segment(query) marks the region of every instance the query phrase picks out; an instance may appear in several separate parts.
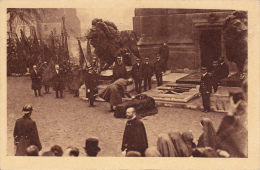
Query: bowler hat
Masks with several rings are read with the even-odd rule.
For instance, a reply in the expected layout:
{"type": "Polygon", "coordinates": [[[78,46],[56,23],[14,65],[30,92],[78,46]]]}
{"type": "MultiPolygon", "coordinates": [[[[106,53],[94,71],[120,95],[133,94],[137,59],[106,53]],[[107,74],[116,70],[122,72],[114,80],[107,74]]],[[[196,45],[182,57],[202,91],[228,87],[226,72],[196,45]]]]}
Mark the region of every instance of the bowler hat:
{"type": "Polygon", "coordinates": [[[86,139],[86,140],[85,148],[83,149],[90,151],[100,151],[101,150],[98,146],[98,139],[93,137],[91,138],[86,139]]]}
{"type": "Polygon", "coordinates": [[[30,113],[33,109],[31,104],[28,104],[24,106],[22,112],[22,113],[26,114],[30,113]]]}

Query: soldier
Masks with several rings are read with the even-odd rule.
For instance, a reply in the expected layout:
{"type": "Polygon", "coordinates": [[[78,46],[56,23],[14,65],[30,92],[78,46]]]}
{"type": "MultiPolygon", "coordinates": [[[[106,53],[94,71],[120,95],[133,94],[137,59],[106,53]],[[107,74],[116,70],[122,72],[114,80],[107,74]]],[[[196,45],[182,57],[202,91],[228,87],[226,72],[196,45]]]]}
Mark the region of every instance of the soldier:
{"type": "Polygon", "coordinates": [[[212,74],[212,84],[214,91],[214,93],[216,93],[219,85],[220,83],[220,75],[221,77],[220,72],[220,68],[218,62],[219,61],[213,61],[213,67],[211,72],[212,74]]]}
{"type": "Polygon", "coordinates": [[[22,111],[24,115],[22,118],[16,120],[13,136],[14,136],[14,140],[16,148],[16,152],[15,156],[25,156],[26,154],[26,150],[29,146],[33,145],[37,146],[40,151],[42,148],[41,142],[40,142],[36,124],[31,118],[32,111],[33,109],[31,105],[26,105],[23,107],[23,111],[22,111]]]}
{"type": "Polygon", "coordinates": [[[151,87],[151,78],[153,74],[153,69],[152,65],[149,60],[149,58],[147,55],[145,58],[145,64],[144,62],[142,69],[143,67],[143,71],[142,74],[143,72],[144,86],[144,91],[148,90],[147,89],[147,85],[148,86],[150,91],[151,87]]]}
{"type": "Polygon", "coordinates": [[[132,78],[134,79],[135,85],[135,89],[138,94],[141,93],[142,81],[142,66],[140,62],[140,59],[138,58],[136,58],[136,63],[133,65],[132,70],[132,78]]]}
{"type": "Polygon", "coordinates": [[[220,71],[220,80],[225,78],[228,77],[229,73],[229,66],[225,63],[224,58],[225,57],[220,57],[219,59],[220,65],[219,63],[220,71]]]}
{"type": "Polygon", "coordinates": [[[97,77],[100,73],[100,69],[97,63],[96,57],[95,59],[94,56],[91,64],[88,68],[87,72],[88,76],[87,76],[88,78],[86,86],[86,94],[89,99],[89,103],[90,105],[88,106],[93,107],[95,107],[94,103],[95,99],[95,95],[98,93],[97,84],[98,79],[97,78],[99,77],[97,77]]]}
{"type": "Polygon", "coordinates": [[[164,70],[163,67],[163,63],[162,63],[160,55],[158,53],[157,58],[157,60],[154,64],[154,71],[156,76],[157,84],[158,86],[162,85],[163,81],[162,80],[162,75],[164,71],[162,70],[164,70]]]}
{"type": "Polygon", "coordinates": [[[53,85],[54,85],[53,87],[56,92],[56,99],[61,98],[63,98],[63,91],[65,88],[63,80],[63,74],[58,64],[56,64],[55,67],[55,73],[53,79],[53,85]],[[60,95],[59,97],[59,93],[60,91],[60,95]]]}
{"type": "Polygon", "coordinates": [[[120,56],[118,56],[113,69],[113,80],[115,81],[119,79],[119,78],[123,78],[126,79],[127,75],[126,75],[127,73],[126,68],[123,62],[122,61],[122,57],[120,56]]]}
{"type": "Polygon", "coordinates": [[[203,108],[204,106],[203,112],[209,112],[210,110],[210,96],[212,92],[212,88],[211,77],[210,73],[207,72],[207,68],[206,67],[202,67],[202,73],[200,85],[199,91],[200,91],[202,98],[203,108]]]}
{"type": "Polygon", "coordinates": [[[163,68],[164,72],[165,72],[167,68],[167,64],[169,56],[169,48],[167,44],[167,41],[166,41],[162,44],[164,45],[160,48],[159,53],[161,57],[162,62],[164,67],[163,66],[164,70],[163,68]]]}
{"type": "Polygon", "coordinates": [[[41,86],[42,75],[41,75],[39,70],[38,70],[36,65],[33,65],[33,70],[32,68],[31,75],[32,83],[31,87],[34,91],[36,98],[39,94],[39,96],[41,96],[41,92],[42,84],[41,86]],[[38,90],[38,94],[37,93],[38,90]]]}

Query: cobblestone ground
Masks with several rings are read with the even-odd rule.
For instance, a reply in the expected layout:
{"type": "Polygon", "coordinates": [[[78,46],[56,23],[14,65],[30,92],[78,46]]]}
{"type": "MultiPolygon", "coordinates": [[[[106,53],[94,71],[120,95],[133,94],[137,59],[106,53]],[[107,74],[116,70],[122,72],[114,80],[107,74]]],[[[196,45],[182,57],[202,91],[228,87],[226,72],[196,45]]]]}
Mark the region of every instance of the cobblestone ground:
{"type": "MultiPolygon", "coordinates": [[[[34,109],[32,115],[32,119],[36,121],[37,126],[40,138],[43,148],[41,152],[47,151],[55,144],[60,145],[64,150],[69,146],[73,146],[79,148],[80,152],[80,156],[85,156],[84,148],[85,139],[92,136],[95,136],[99,138],[99,144],[101,151],[98,156],[112,156],[118,157],[122,156],[120,150],[126,119],[118,119],[114,118],[113,113],[109,112],[109,104],[105,102],[96,102],[97,107],[93,108],[88,107],[88,102],[75,98],[67,92],[65,92],[65,99],[55,99],[55,92],[51,90],[51,94],[47,94],[42,97],[34,97],[33,89],[31,91],[31,81],[29,77],[7,77],[7,84],[8,89],[7,98],[7,155],[14,156],[13,134],[13,130],[16,119],[22,117],[22,108],[24,104],[31,103],[34,109]]],[[[224,114],[215,112],[205,113],[199,111],[179,108],[159,107],[159,112],[155,115],[146,117],[142,119],[145,126],[148,138],[148,142],[149,146],[156,146],[157,135],[164,132],[168,132],[172,130],[177,130],[182,132],[188,130],[192,130],[194,136],[194,140],[196,143],[202,131],[199,123],[202,118],[207,117],[211,119],[216,129],[217,129],[224,114]]]]}

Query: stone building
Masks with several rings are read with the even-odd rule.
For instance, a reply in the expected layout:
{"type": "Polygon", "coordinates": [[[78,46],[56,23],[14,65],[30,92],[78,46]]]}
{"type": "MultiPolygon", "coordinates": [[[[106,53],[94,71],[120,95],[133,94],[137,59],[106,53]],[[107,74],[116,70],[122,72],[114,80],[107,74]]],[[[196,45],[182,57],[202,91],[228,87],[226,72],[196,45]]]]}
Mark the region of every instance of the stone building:
{"type": "MultiPolygon", "coordinates": [[[[190,70],[200,70],[202,66],[210,67],[212,64],[214,59],[217,59],[221,56],[225,56],[223,33],[222,27],[225,19],[233,10],[222,10],[200,9],[169,9],[135,8],[135,16],[133,19],[133,27],[139,39],[140,37],[138,44],[141,56],[149,55],[153,63],[154,62],[157,54],[164,41],[168,41],[168,45],[170,50],[168,65],[168,68],[174,71],[187,68],[190,70]]],[[[231,71],[235,71],[236,69],[233,64],[229,63],[231,71]]]]}

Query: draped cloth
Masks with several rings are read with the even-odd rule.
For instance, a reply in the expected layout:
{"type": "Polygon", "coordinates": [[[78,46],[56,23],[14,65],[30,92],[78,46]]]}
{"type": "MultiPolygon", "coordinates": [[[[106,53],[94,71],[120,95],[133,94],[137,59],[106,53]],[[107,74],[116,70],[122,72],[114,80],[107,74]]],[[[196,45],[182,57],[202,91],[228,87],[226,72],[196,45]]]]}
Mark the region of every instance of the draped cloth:
{"type": "Polygon", "coordinates": [[[121,78],[117,80],[99,93],[98,95],[107,102],[114,106],[118,106],[117,105],[122,103],[122,96],[123,98],[128,84],[128,80],[126,79],[121,78]]]}
{"type": "Polygon", "coordinates": [[[192,156],[192,149],[196,147],[196,145],[193,141],[194,138],[192,133],[190,131],[187,131],[183,132],[182,136],[182,140],[183,140],[187,147],[189,152],[189,156],[192,156]]]}
{"type": "Polygon", "coordinates": [[[178,155],[178,154],[173,144],[171,139],[168,134],[160,134],[158,137],[157,144],[157,148],[160,153],[162,156],[163,157],[177,157],[178,155]]]}
{"type": "Polygon", "coordinates": [[[211,147],[212,149],[216,149],[217,145],[217,137],[215,129],[212,122],[209,118],[203,118],[201,121],[201,123],[203,127],[203,132],[201,136],[200,135],[197,147],[211,147]]]}
{"type": "Polygon", "coordinates": [[[171,132],[170,131],[169,136],[171,139],[174,145],[178,155],[178,157],[188,157],[190,156],[189,151],[187,147],[187,146],[182,139],[180,132],[171,132]]]}

